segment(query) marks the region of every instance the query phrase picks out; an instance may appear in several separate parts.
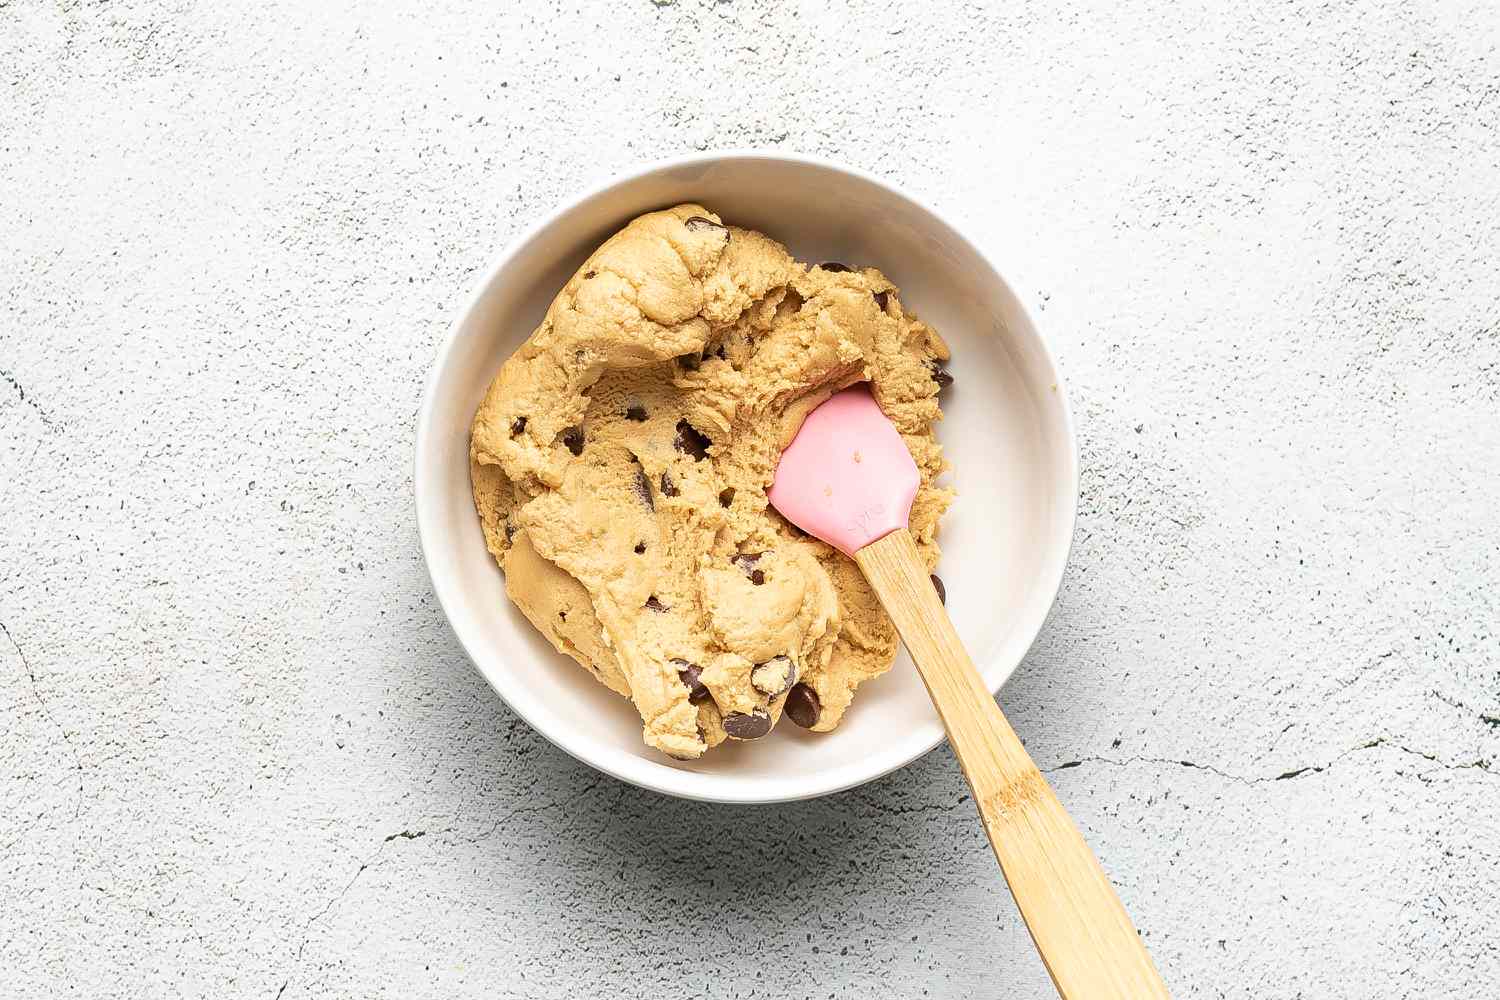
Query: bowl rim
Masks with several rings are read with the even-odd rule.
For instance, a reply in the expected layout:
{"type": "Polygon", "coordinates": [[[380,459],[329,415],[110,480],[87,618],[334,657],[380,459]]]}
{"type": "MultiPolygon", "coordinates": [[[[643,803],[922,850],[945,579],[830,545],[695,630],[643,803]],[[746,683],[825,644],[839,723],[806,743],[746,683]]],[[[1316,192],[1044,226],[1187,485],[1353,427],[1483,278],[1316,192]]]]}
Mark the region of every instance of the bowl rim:
{"type": "MultiPolygon", "coordinates": [[[[837,769],[803,773],[789,793],[747,794],[686,786],[676,779],[682,776],[712,777],[663,766],[627,752],[601,759],[576,733],[550,730],[525,711],[521,698],[509,696],[483,666],[449,609],[451,583],[437,578],[429,549],[436,544],[433,488],[423,481],[423,457],[432,453],[437,384],[448,366],[463,327],[501,273],[542,234],[580,206],[614,190],[662,172],[732,160],[765,160],[822,169],[870,184],[926,212],[989,270],[989,276],[1009,293],[1034,334],[1035,345],[1055,384],[1065,451],[1062,457],[1069,487],[1062,499],[1066,505],[1061,559],[1057,561],[1046,611],[1024,643],[1029,650],[1053,613],[1073,547],[1079,494],[1079,448],[1071,403],[1054,354],[1033,311],[995,263],[995,255],[979,247],[935,207],[887,179],[818,155],[750,147],[709,150],[660,159],[638,161],[562,202],[511,239],[477,281],[448,326],[425,379],[417,417],[412,472],[413,493],[420,550],[432,589],[448,625],[474,670],[487,682],[493,692],[534,730],[576,760],[628,784],[679,798],[724,804],[772,804],[810,799],[864,785],[910,764],[947,740],[941,729],[934,739],[911,738],[893,741],[884,750],[837,769]]],[[[996,694],[1019,666],[1020,659],[991,690],[996,694]]]]}

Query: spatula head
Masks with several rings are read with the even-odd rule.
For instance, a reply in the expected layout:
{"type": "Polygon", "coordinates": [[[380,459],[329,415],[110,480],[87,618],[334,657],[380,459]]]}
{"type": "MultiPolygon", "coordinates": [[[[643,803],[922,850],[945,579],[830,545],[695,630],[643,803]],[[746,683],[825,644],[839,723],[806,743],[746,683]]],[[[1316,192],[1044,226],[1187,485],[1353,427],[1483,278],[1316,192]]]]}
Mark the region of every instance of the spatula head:
{"type": "Polygon", "coordinates": [[[834,394],[808,416],[790,446],[782,454],[768,498],[774,507],[793,524],[849,555],[905,525],[920,481],[916,465],[902,438],[862,383],[834,394]]]}

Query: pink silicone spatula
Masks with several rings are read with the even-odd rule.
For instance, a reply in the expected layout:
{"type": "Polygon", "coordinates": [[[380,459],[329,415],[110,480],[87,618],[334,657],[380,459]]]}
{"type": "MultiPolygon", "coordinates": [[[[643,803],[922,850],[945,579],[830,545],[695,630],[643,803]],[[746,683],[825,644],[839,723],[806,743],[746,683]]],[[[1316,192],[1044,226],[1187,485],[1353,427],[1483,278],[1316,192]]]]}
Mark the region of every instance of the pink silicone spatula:
{"type": "Polygon", "coordinates": [[[906,526],[919,481],[917,468],[899,434],[863,385],[840,391],[812,412],[781,458],[768,499],[790,521],[856,560],[897,628],[927,688],[972,791],[989,840],[1028,929],[1060,995],[1067,1000],[1168,998],[1168,993],[1130,919],[1094,855],[1012,729],[966,653],[937,594],[906,526]]]}

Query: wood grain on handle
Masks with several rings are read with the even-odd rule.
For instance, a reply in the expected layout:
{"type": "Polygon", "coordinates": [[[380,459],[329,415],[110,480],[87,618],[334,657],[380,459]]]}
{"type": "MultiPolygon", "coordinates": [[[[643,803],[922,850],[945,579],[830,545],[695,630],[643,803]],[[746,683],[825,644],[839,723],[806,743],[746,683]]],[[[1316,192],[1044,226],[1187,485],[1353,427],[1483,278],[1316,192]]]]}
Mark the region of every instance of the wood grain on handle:
{"type": "Polygon", "coordinates": [[[1169,996],[1135,928],[1094,855],[1012,729],[972,663],[939,600],[908,531],[903,528],[860,549],[854,557],[891,616],[930,693],[973,794],[989,840],[1022,915],[1060,996],[1067,1000],[1147,1000],[1169,996]]]}

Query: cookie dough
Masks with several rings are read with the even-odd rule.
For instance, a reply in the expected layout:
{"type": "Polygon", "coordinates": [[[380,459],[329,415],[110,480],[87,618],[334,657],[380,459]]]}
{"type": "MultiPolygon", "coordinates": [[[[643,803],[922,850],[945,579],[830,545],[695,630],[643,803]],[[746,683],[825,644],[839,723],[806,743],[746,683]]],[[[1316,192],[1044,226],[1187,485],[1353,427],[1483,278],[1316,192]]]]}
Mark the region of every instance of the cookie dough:
{"type": "Polygon", "coordinates": [[[903,309],[896,288],[878,271],[829,263],[808,267],[767,236],[728,225],[703,206],[688,204],[638,217],[596,251],[561,289],[540,326],[501,368],[474,417],[470,445],[473,494],[488,547],[504,570],[508,596],[551,643],[638,707],[645,743],[677,758],[695,758],[724,740],[763,738],[784,715],[820,733],[837,727],[859,685],[890,668],[898,636],[854,562],[780,518],[765,499],[779,456],[809,410],[841,388],[865,379],[916,459],[922,481],[911,515],[911,530],[930,568],[940,555],[933,535],[953,493],[933,482],[947,468],[933,434],[949,351],[936,332],[903,309]]]}

